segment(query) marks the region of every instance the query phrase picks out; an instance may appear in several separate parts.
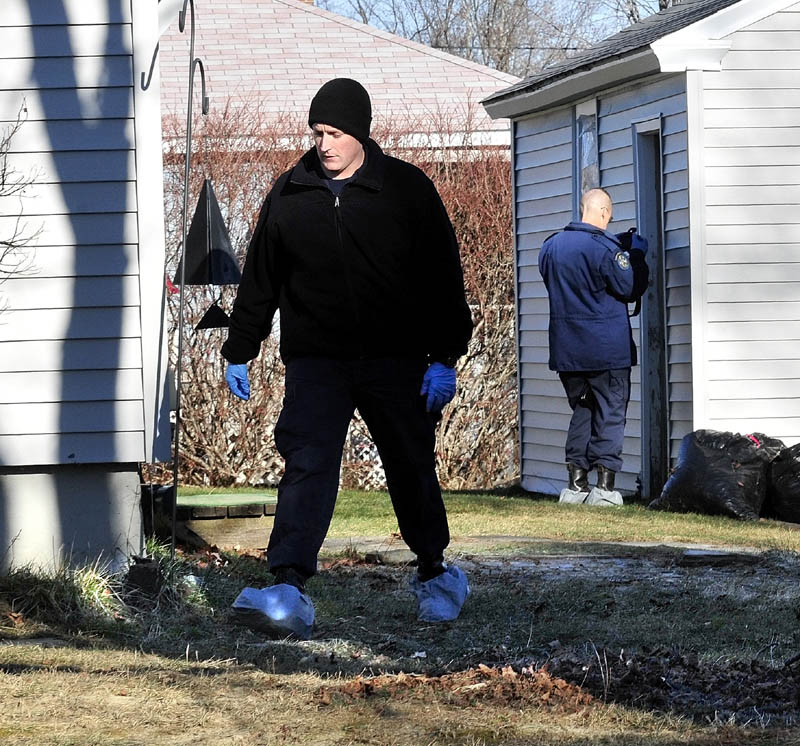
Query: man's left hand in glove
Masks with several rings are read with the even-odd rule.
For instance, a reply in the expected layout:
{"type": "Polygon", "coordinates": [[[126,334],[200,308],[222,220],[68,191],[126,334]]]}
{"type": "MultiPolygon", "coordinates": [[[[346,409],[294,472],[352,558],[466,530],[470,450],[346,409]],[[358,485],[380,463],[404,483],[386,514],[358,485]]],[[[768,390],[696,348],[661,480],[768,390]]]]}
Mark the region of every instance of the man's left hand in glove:
{"type": "Polygon", "coordinates": [[[452,400],[456,392],[456,373],[455,368],[447,366],[439,362],[434,362],[429,367],[424,376],[420,394],[426,397],[426,411],[437,413],[448,403],[452,400]]]}

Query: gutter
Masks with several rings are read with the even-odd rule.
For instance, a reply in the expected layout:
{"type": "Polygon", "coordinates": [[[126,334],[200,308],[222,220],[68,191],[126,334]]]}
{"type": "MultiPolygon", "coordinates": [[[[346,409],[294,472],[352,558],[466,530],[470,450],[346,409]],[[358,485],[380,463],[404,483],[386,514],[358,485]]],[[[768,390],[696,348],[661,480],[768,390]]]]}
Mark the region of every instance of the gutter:
{"type": "Polygon", "coordinates": [[[631,55],[609,61],[586,70],[574,73],[566,72],[567,77],[560,78],[535,90],[525,90],[505,95],[501,92],[481,102],[491,119],[506,118],[515,118],[547,109],[551,109],[563,104],[589,97],[598,91],[655,73],[661,72],[661,65],[658,57],[651,48],[647,48],[631,55]]]}

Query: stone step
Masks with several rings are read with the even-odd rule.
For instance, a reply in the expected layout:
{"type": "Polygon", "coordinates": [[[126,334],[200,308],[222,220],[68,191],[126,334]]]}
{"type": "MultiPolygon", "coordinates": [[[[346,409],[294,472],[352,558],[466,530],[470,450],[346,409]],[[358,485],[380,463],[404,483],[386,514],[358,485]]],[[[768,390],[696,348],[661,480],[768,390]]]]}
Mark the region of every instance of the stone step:
{"type": "Polygon", "coordinates": [[[277,492],[210,493],[184,494],[179,493],[177,506],[180,513],[188,519],[233,518],[241,518],[274,515],[277,502],[277,492]]]}

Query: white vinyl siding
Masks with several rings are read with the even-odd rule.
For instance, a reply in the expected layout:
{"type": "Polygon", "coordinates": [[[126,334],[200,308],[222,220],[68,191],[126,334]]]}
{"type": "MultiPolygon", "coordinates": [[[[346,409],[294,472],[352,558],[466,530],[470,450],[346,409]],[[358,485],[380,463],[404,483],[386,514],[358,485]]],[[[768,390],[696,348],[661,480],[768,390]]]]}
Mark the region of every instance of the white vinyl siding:
{"type": "Polygon", "coordinates": [[[538,270],[538,254],[542,243],[549,235],[565,226],[573,218],[573,109],[569,107],[514,123],[515,240],[516,244],[520,382],[520,423],[522,484],[526,489],[548,493],[559,492],[564,478],[564,441],[569,419],[569,410],[560,381],[555,373],[549,370],[548,320],[549,316],[547,294],[538,270]]]}
{"type": "Polygon", "coordinates": [[[800,441],[800,185],[800,4],[730,35],[731,49],[723,59],[721,71],[703,73],[703,136],[706,157],[704,170],[706,307],[698,309],[706,323],[704,349],[695,352],[704,355],[705,376],[702,427],[743,432],[763,432],[792,444],[800,441]]]}
{"type": "Polygon", "coordinates": [[[155,235],[162,224],[160,141],[157,84],[153,92],[156,119],[141,116],[134,59],[134,22],[139,17],[153,41],[157,24],[157,4],[131,12],[131,1],[66,0],[58,13],[46,3],[4,0],[0,21],[0,127],[12,123],[24,102],[24,122],[11,142],[9,162],[19,173],[32,175],[35,181],[22,198],[0,198],[0,232],[8,236],[20,214],[28,232],[37,232],[32,272],[13,277],[0,286],[0,297],[7,305],[0,319],[0,464],[8,466],[143,461],[152,456],[156,378],[152,340],[157,337],[163,286],[163,233],[155,235]],[[141,190],[153,191],[157,211],[149,204],[147,220],[139,221],[141,190]],[[158,155],[154,165],[148,162],[153,151],[158,155]],[[136,183],[146,173],[148,184],[136,183]],[[142,226],[151,234],[145,243],[142,226]],[[149,277],[140,276],[146,264],[149,277]]]}

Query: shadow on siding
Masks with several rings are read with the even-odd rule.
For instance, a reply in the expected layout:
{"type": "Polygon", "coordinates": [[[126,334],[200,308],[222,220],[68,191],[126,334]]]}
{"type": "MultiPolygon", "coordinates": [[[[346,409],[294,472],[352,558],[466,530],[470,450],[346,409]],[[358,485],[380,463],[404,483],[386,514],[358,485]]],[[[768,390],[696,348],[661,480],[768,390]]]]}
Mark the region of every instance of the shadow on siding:
{"type": "MultiPolygon", "coordinates": [[[[59,143],[57,124],[64,111],[55,111],[51,97],[42,97],[52,154],[76,244],[74,275],[77,280],[63,350],[61,371],[87,370],[99,367],[116,372],[119,366],[123,295],[121,274],[96,277],[96,271],[80,248],[94,244],[108,245],[110,251],[120,253],[118,265],[124,263],[125,211],[135,209],[133,205],[125,205],[116,212],[87,213],[76,201],[72,190],[63,186],[75,180],[73,157],[76,150],[92,151],[97,145],[98,136],[102,133],[103,149],[126,153],[133,147],[125,131],[130,112],[128,102],[122,108],[119,101],[130,97],[112,96],[114,88],[103,88],[103,80],[97,81],[96,108],[92,113],[85,112],[77,90],[79,83],[64,0],[29,3],[35,58],[32,75],[39,89],[51,86],[53,48],[68,50],[62,60],[60,87],[66,99],[62,99],[58,108],[77,113],[71,143],[59,143]],[[75,339],[103,339],[111,350],[104,361],[87,360],[68,342],[75,339]],[[99,310],[98,326],[91,328],[81,310],[89,306],[99,310]],[[87,291],[86,284],[96,286],[100,299],[87,291]],[[95,283],[90,279],[81,284],[80,278],[95,278],[95,283]],[[58,150],[66,145],[71,151],[58,150]]],[[[114,543],[117,531],[110,517],[112,490],[118,488],[110,474],[103,476],[96,466],[81,467],[79,463],[100,460],[109,464],[109,470],[119,469],[113,436],[119,425],[115,417],[114,401],[70,401],[66,387],[62,384],[60,401],[59,430],[60,436],[59,453],[63,466],[54,470],[60,522],[60,535],[66,544],[77,534],[91,534],[101,547],[114,543]],[[64,437],[86,431],[107,434],[94,449],[74,454],[64,437]],[[84,467],[93,486],[85,495],[76,494],[76,479],[84,467]],[[75,519],[80,515],[92,522],[90,527],[75,519]]],[[[123,0],[106,0],[108,24],[106,28],[105,53],[118,56],[120,47],[129,48],[122,37],[128,27],[121,25],[123,0]]],[[[126,168],[110,165],[104,180],[124,183],[135,178],[126,168]]],[[[109,59],[101,74],[107,77],[109,59]]],[[[128,158],[116,158],[116,162],[128,162],[128,158]]]]}

